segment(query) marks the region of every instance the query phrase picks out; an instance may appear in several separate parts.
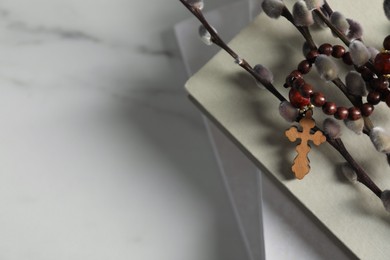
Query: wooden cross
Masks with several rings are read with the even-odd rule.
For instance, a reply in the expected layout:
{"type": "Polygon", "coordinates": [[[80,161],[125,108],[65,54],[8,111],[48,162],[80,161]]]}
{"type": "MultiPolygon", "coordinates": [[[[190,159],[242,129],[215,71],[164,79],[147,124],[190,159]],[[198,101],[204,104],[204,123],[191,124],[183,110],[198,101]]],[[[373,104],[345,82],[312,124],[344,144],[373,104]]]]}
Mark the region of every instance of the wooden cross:
{"type": "Polygon", "coordinates": [[[303,179],[305,175],[309,173],[310,169],[309,160],[307,156],[311,148],[307,141],[311,141],[317,146],[325,142],[326,138],[321,131],[317,131],[313,134],[310,134],[311,129],[315,126],[315,122],[311,116],[311,112],[307,112],[305,117],[300,120],[299,123],[302,129],[300,133],[295,125],[285,132],[285,134],[291,142],[295,142],[297,139],[301,139],[301,144],[297,145],[296,150],[298,154],[295,158],[293,164],[292,169],[297,179],[303,179]]]}

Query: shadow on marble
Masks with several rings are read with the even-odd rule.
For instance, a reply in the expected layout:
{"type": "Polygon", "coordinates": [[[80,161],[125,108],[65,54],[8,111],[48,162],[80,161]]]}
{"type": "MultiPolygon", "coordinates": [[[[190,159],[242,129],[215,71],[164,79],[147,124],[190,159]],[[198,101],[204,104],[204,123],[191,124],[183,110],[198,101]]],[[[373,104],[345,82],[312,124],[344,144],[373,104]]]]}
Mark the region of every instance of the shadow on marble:
{"type": "Polygon", "coordinates": [[[162,36],[165,47],[160,56],[167,60],[167,66],[171,67],[170,73],[161,78],[152,77],[147,81],[143,79],[139,80],[140,85],[136,88],[132,87],[127,90],[130,92],[119,95],[112,94],[113,98],[120,99],[122,112],[127,115],[129,127],[137,127],[144,138],[148,139],[158,154],[168,163],[176,168],[177,177],[193,188],[196,192],[209,206],[213,210],[214,227],[215,253],[218,259],[224,260],[247,259],[243,243],[227,197],[205,128],[199,113],[188,99],[184,87],[186,73],[180,60],[172,31],[167,31],[162,36]]]}

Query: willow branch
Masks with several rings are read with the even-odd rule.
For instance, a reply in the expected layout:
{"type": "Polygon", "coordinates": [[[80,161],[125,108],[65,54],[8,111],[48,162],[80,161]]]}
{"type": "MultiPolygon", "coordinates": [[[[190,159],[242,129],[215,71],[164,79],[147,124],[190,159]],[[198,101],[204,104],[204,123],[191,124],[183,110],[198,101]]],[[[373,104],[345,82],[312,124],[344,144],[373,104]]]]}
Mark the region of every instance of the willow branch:
{"type": "Polygon", "coordinates": [[[251,65],[244,59],[243,59],[227,45],[215,31],[205,18],[203,14],[199,8],[195,8],[190,5],[184,0],[180,0],[190,11],[202,24],[211,35],[211,41],[215,44],[220,47],[228,53],[237,63],[240,66],[248,72],[257,80],[268,90],[277,98],[281,101],[286,101],[283,95],[275,88],[271,82],[267,81],[262,78],[256,73],[251,65]]]}
{"type": "MultiPolygon", "coordinates": [[[[276,89],[271,83],[263,79],[255,72],[250,64],[243,59],[235,52],[224,42],[214,30],[207,21],[200,10],[191,6],[184,0],[178,0],[181,2],[193,13],[208,31],[212,37],[212,41],[223,49],[235,59],[239,65],[251,74],[257,80],[262,84],[276,97],[281,101],[287,101],[276,89]]],[[[341,139],[333,139],[324,133],[327,138],[327,142],[333,147],[342,155],[355,171],[358,177],[358,181],[364,185],[379,197],[382,192],[360,165],[356,162],[345,147],[341,139]]],[[[315,127],[316,130],[323,131],[317,127],[315,127]]]]}
{"type": "Polygon", "coordinates": [[[347,46],[348,46],[351,44],[350,40],[331,23],[328,18],[324,15],[322,11],[318,9],[313,10],[318,16],[331,30],[334,34],[336,34],[339,39],[347,46]]]}
{"type": "MultiPolygon", "coordinates": [[[[350,40],[341,31],[336,28],[322,12],[322,11],[317,9],[313,11],[319,16],[322,21],[326,23],[333,33],[337,35],[340,39],[342,41],[348,46],[351,44],[350,40]]],[[[354,106],[359,107],[362,105],[362,99],[355,96],[350,95],[346,90],[344,83],[338,78],[332,82],[345,94],[345,95],[351,102],[354,106]]],[[[364,134],[369,135],[374,127],[374,125],[371,120],[371,119],[367,117],[363,117],[365,128],[364,134]]],[[[373,62],[368,61],[364,66],[365,66],[375,73],[376,71],[372,63],[373,62]]],[[[333,12],[331,8],[326,1],[323,7],[328,14],[330,14],[333,12]]],[[[386,154],[386,155],[390,163],[390,154],[386,154]]]]}
{"type": "Polygon", "coordinates": [[[323,6],[324,9],[329,16],[333,13],[333,11],[331,7],[330,6],[326,0],[323,6]]]}
{"type": "Polygon", "coordinates": [[[365,171],[354,159],[350,154],[346,148],[344,144],[340,138],[336,138],[338,139],[329,139],[327,140],[329,144],[333,146],[344,158],[354,170],[357,176],[357,180],[360,182],[373,192],[376,196],[380,198],[382,193],[382,191],[373,181],[365,171]]]}

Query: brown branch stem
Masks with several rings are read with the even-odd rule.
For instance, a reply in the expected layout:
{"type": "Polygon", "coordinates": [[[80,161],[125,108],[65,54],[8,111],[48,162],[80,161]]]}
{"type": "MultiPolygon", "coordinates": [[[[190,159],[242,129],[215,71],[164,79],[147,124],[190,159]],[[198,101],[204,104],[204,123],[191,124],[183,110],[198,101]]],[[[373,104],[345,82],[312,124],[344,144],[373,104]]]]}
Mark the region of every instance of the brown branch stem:
{"type": "MultiPolygon", "coordinates": [[[[258,74],[254,71],[251,65],[246,61],[238,56],[219,36],[210,25],[204,17],[200,9],[194,8],[188,4],[185,0],[178,0],[181,2],[193,13],[208,31],[212,37],[212,41],[223,49],[235,59],[239,65],[253,76],[257,80],[262,84],[276,97],[281,101],[287,101],[277,90],[271,83],[260,78],[258,74]]],[[[351,166],[355,171],[358,177],[358,181],[364,185],[380,198],[382,192],[360,165],[355,161],[346,148],[343,143],[341,139],[333,139],[324,133],[327,138],[327,142],[339,152],[351,166]]],[[[316,126],[313,130],[323,131],[316,126]]]]}
{"type": "MultiPolygon", "coordinates": [[[[350,101],[352,104],[353,105],[357,107],[361,107],[363,103],[361,97],[354,96],[349,94],[345,85],[341,80],[340,78],[336,78],[336,79],[332,81],[344,94],[350,101]]],[[[364,125],[365,128],[363,132],[368,136],[370,136],[370,134],[374,127],[374,125],[370,118],[363,115],[364,125]]],[[[386,154],[386,155],[389,161],[390,158],[390,154],[386,154]]]]}
{"type": "MultiPolygon", "coordinates": [[[[283,16],[294,25],[306,40],[309,45],[311,49],[318,49],[312,38],[310,31],[308,27],[302,27],[296,26],[292,15],[289,10],[285,7],[283,11],[282,16],[283,16]]],[[[362,101],[354,96],[349,94],[345,85],[340,78],[336,78],[336,79],[332,81],[344,94],[351,102],[355,106],[359,107],[362,105],[362,101]]],[[[344,42],[349,45],[350,43],[344,34],[343,34],[336,28],[330,22],[323,14],[320,10],[317,11],[321,13],[323,21],[327,23],[328,27],[333,31],[344,38],[344,42]]],[[[369,136],[369,133],[372,129],[374,127],[372,121],[368,117],[364,117],[365,126],[367,130],[369,136]]],[[[333,11],[327,2],[326,1],[323,7],[329,15],[334,12],[333,11]]],[[[369,61],[366,65],[371,71],[373,67],[369,61]]],[[[387,157],[390,158],[390,153],[387,157]]],[[[343,40],[340,36],[339,38],[343,40]]]]}
{"type": "Polygon", "coordinates": [[[329,16],[333,13],[333,11],[331,7],[330,6],[326,0],[323,6],[324,9],[329,16]]]}
{"type": "Polygon", "coordinates": [[[344,144],[341,139],[337,138],[338,139],[327,139],[328,143],[332,145],[344,158],[350,165],[354,170],[357,175],[358,179],[357,180],[363,184],[373,192],[376,196],[381,197],[382,191],[372,180],[362,167],[358,164],[350,154],[346,148],[344,144]]]}
{"type": "MultiPolygon", "coordinates": [[[[352,43],[351,42],[346,36],[346,35],[339,31],[329,20],[322,12],[321,10],[314,10],[318,15],[323,22],[325,22],[332,32],[338,36],[341,41],[343,41],[346,46],[348,46],[352,43]]],[[[365,66],[373,72],[377,74],[377,72],[372,62],[370,61],[363,65],[365,66]]],[[[330,15],[334,12],[333,11],[327,2],[325,0],[325,5],[324,3],[323,7],[328,14],[329,15],[330,15]]],[[[359,40],[363,42],[363,40],[361,39],[357,39],[359,40]]]]}
{"type": "MultiPolygon", "coordinates": [[[[321,20],[326,23],[333,33],[337,35],[348,47],[351,43],[348,38],[333,25],[329,20],[322,12],[321,10],[314,10],[321,20]]],[[[353,96],[348,93],[344,84],[338,77],[337,79],[332,82],[345,94],[345,95],[351,102],[354,106],[359,107],[362,105],[362,99],[355,96],[353,96]]],[[[374,127],[374,125],[369,117],[363,117],[365,129],[364,133],[369,136],[371,131],[374,127]]],[[[369,61],[364,65],[374,73],[377,73],[375,68],[371,61],[369,61]]],[[[330,15],[334,12],[326,1],[323,7],[328,14],[330,15]]],[[[386,154],[388,161],[390,165],[390,154],[386,154]]]]}
{"type": "Polygon", "coordinates": [[[215,31],[205,18],[201,10],[197,8],[195,8],[190,5],[184,0],[178,0],[186,6],[189,10],[202,24],[210,34],[212,42],[227,52],[237,63],[240,66],[248,72],[268,90],[277,98],[281,101],[286,101],[283,95],[274,87],[272,83],[265,80],[260,77],[254,70],[247,61],[243,59],[227,45],[215,31]]]}
{"type": "Polygon", "coordinates": [[[337,35],[338,38],[347,46],[349,46],[351,42],[350,41],[346,36],[335,27],[323,13],[321,10],[317,9],[313,10],[324,23],[330,28],[333,33],[337,35]]]}

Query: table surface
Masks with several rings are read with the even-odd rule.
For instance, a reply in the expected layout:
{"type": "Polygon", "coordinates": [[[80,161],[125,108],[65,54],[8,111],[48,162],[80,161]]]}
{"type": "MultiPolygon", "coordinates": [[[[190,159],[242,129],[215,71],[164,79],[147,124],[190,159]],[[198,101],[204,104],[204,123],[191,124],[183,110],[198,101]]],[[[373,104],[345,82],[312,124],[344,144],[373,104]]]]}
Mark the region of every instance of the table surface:
{"type": "MultiPolygon", "coordinates": [[[[0,181],[0,259],[84,259],[135,259],[188,260],[243,259],[239,236],[206,133],[198,112],[187,99],[183,87],[185,74],[179,74],[173,64],[180,59],[165,40],[174,24],[189,16],[188,12],[176,1],[83,0],[37,0],[31,1],[5,0],[0,2],[0,116],[2,123],[0,133],[1,146],[0,181]]],[[[210,9],[225,1],[209,1],[210,9]]]]}
{"type": "MultiPolygon", "coordinates": [[[[191,15],[176,1],[169,1],[93,0],[3,0],[0,4],[0,116],[2,120],[0,174],[0,259],[58,260],[79,259],[105,259],[217,260],[246,259],[244,249],[199,112],[187,99],[183,86],[186,76],[178,65],[179,57],[170,42],[173,38],[171,31],[174,24],[191,15]]],[[[292,240],[299,229],[296,225],[291,229],[285,215],[271,220],[280,218],[287,237],[292,240]]],[[[209,10],[231,1],[221,0],[208,0],[206,5],[209,10]]],[[[272,242],[280,239],[281,232],[275,232],[272,242]]],[[[323,251],[312,253],[320,256],[323,251]]]]}
{"type": "MultiPolygon", "coordinates": [[[[279,103],[257,87],[251,78],[232,62],[230,57],[224,53],[220,53],[187,83],[187,89],[199,105],[254,162],[293,199],[297,201],[306,208],[308,214],[324,228],[328,228],[334,235],[334,241],[340,240],[362,259],[386,259],[389,250],[384,241],[388,241],[388,215],[378,199],[361,185],[351,186],[344,185],[336,174],[335,167],[344,160],[336,153],[332,152],[328,145],[312,151],[310,155],[312,173],[301,182],[291,180],[291,163],[295,155],[294,149],[288,149],[288,143],[283,134],[289,125],[280,120],[277,112],[279,103]],[[375,237],[366,235],[375,232],[375,237]]],[[[293,48],[301,48],[302,41],[294,32],[288,22],[282,20],[272,23],[265,16],[259,18],[235,38],[229,45],[252,64],[263,63],[279,75],[287,75],[302,58],[300,52],[294,52],[293,48]]],[[[348,147],[353,147],[352,153],[371,174],[372,178],[385,189],[390,183],[387,177],[388,165],[385,158],[379,157],[368,138],[357,137],[343,127],[343,139],[348,147]]],[[[388,29],[381,5],[372,5],[367,2],[362,2],[347,13],[349,16],[363,23],[366,29],[365,39],[367,44],[380,48],[381,42],[388,29]]],[[[388,129],[388,108],[384,105],[378,107],[373,117],[374,122],[388,129]]],[[[336,10],[347,10],[350,2],[329,1],[336,10]]],[[[315,39],[320,42],[335,41],[328,37],[315,33],[315,39]]],[[[284,76],[275,78],[275,86],[283,85],[284,76]]],[[[316,118],[320,123],[324,118],[316,113],[316,118]]],[[[316,84],[317,88],[321,87],[325,88],[325,84],[316,84]]],[[[327,92],[331,91],[327,85],[327,92]]],[[[340,99],[341,103],[347,101],[340,99]]]]}

